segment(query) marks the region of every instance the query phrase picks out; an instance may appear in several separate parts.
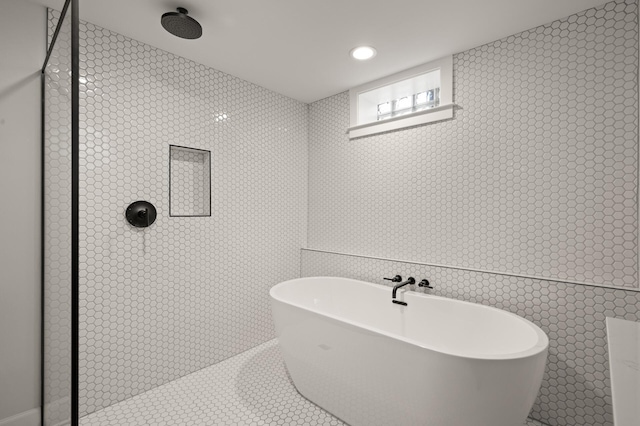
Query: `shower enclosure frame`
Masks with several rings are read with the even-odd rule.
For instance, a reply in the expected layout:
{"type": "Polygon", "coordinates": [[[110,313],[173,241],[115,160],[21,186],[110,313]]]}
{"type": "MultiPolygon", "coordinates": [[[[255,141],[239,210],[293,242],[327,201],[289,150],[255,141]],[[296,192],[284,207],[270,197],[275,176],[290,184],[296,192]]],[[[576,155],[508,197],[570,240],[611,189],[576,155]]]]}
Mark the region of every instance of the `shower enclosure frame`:
{"type": "Polygon", "coordinates": [[[71,322],[71,355],[70,402],[70,426],[78,426],[79,422],[79,110],[79,0],[65,0],[58,22],[50,43],[47,47],[47,52],[41,71],[41,367],[41,424],[45,426],[45,406],[46,402],[45,387],[45,359],[46,355],[45,340],[45,327],[46,323],[45,310],[46,273],[45,268],[45,241],[46,237],[45,220],[46,209],[45,198],[45,168],[46,164],[45,149],[47,141],[45,128],[46,108],[46,98],[45,94],[46,84],[46,68],[63,24],[66,19],[70,18],[71,36],[71,190],[71,322]]]}

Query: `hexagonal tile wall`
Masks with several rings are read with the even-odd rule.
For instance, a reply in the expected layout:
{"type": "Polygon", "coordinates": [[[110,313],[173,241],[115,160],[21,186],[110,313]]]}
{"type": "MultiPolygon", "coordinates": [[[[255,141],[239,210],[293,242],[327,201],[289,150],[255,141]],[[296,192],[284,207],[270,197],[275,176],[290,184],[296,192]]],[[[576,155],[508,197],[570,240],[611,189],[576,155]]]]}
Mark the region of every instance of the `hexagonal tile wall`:
{"type": "Polygon", "coordinates": [[[453,56],[455,117],[447,121],[351,140],[347,136],[350,108],[348,92],[310,104],[309,159],[309,248],[334,251],[605,285],[638,288],[637,258],[638,52],[637,2],[616,1],[453,56]]]}
{"type": "MultiPolygon", "coordinates": [[[[547,333],[550,343],[547,367],[540,392],[530,416],[551,425],[612,426],[611,393],[607,349],[605,320],[607,316],[640,321],[640,292],[531,279],[413,263],[339,254],[305,249],[302,254],[301,276],[339,276],[388,285],[382,278],[398,274],[428,279],[435,289],[425,291],[430,294],[494,306],[520,315],[535,323],[547,333]]],[[[437,324],[424,324],[425,327],[437,327],[437,324]]],[[[414,291],[425,292],[416,287],[414,291]]]]}
{"type": "Polygon", "coordinates": [[[80,413],[89,413],[230,357],[275,337],[267,292],[273,284],[299,276],[300,248],[306,244],[307,142],[307,105],[247,82],[82,21],[80,31],[81,94],[80,101],[80,413]],[[169,217],[169,145],[180,145],[211,151],[212,217],[169,217]],[[132,228],[124,218],[125,208],[135,200],[148,200],[157,207],[157,221],[147,229],[132,228]]]}

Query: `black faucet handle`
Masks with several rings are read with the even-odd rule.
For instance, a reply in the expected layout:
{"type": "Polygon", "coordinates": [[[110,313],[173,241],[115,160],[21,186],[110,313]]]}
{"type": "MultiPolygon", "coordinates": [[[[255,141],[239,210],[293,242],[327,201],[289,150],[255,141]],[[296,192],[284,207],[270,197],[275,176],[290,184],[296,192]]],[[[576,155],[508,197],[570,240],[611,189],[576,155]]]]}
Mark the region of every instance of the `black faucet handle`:
{"type": "Polygon", "coordinates": [[[396,277],[390,278],[384,278],[384,280],[388,280],[394,282],[400,282],[402,281],[402,277],[399,275],[394,276],[396,277]]]}
{"type": "Polygon", "coordinates": [[[433,289],[433,287],[432,287],[427,279],[423,279],[418,285],[420,286],[418,287],[425,287],[431,289],[433,289]]]}

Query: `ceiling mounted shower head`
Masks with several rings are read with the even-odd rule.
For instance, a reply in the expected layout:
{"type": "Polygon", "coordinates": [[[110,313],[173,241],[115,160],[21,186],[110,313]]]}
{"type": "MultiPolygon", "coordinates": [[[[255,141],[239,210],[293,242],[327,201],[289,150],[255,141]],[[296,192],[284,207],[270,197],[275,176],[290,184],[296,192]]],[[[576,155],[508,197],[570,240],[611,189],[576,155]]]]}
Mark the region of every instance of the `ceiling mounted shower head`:
{"type": "Polygon", "coordinates": [[[161,22],[162,26],[170,33],[178,37],[186,39],[196,39],[201,37],[202,33],[202,27],[197,21],[189,16],[187,9],[179,7],[176,12],[169,12],[162,15],[161,22]]]}

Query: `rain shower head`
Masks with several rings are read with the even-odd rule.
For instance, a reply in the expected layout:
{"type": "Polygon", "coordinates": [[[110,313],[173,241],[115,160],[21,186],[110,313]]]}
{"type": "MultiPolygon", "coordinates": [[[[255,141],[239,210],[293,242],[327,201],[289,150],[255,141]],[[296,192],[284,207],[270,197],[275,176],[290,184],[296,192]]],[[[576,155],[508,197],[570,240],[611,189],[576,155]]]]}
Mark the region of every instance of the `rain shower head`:
{"type": "Polygon", "coordinates": [[[186,39],[196,39],[202,36],[202,27],[196,20],[188,16],[188,11],[186,9],[178,7],[176,12],[169,12],[162,15],[161,20],[162,26],[170,33],[178,37],[186,39]]]}

